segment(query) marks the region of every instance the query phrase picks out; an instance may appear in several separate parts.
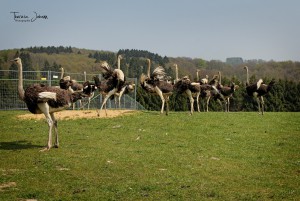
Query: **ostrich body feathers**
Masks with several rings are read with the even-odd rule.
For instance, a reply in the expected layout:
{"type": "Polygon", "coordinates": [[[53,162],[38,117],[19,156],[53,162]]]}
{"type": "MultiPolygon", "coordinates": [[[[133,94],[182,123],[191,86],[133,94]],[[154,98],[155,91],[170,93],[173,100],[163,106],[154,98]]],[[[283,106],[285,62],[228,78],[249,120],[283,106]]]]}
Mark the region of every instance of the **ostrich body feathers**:
{"type": "Polygon", "coordinates": [[[47,102],[50,107],[50,109],[52,108],[56,110],[56,109],[61,108],[65,108],[69,107],[72,103],[82,98],[81,93],[77,93],[71,94],[69,91],[61,89],[54,87],[50,87],[38,84],[36,84],[29,86],[25,91],[25,96],[24,100],[27,106],[29,111],[34,114],[39,114],[43,112],[39,110],[38,104],[40,103],[47,102]]]}

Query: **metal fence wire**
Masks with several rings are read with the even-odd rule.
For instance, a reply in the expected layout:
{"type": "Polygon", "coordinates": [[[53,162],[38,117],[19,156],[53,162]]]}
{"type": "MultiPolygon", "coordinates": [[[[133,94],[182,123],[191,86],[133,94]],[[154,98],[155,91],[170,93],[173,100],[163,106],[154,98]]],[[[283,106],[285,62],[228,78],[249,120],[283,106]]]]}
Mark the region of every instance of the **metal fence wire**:
{"type": "MultiPolygon", "coordinates": [[[[18,91],[18,71],[10,70],[0,70],[0,110],[22,110],[27,108],[25,103],[19,99],[17,89],[18,91]]],[[[26,89],[29,85],[38,83],[47,85],[48,86],[59,86],[60,72],[46,71],[23,71],[23,81],[24,89],[26,89]]],[[[144,107],[136,101],[136,88],[134,91],[128,94],[124,94],[121,99],[120,103],[121,107],[120,109],[124,109],[137,110],[144,109],[144,107]]],[[[67,72],[66,74],[79,83],[83,83],[87,80],[92,82],[94,76],[99,76],[100,80],[102,79],[102,76],[100,75],[81,73],[71,73],[67,72]]],[[[103,99],[101,94],[96,90],[94,97],[90,101],[89,108],[92,109],[100,108],[103,99]]],[[[107,102],[107,108],[113,108],[111,109],[119,108],[115,100],[109,99],[107,102]]],[[[88,100],[89,99],[85,98],[81,100],[83,109],[88,109],[88,100]]],[[[137,86],[137,78],[127,78],[126,77],[127,81],[132,81],[137,86]]],[[[75,109],[81,109],[79,102],[75,102],[75,109]]]]}

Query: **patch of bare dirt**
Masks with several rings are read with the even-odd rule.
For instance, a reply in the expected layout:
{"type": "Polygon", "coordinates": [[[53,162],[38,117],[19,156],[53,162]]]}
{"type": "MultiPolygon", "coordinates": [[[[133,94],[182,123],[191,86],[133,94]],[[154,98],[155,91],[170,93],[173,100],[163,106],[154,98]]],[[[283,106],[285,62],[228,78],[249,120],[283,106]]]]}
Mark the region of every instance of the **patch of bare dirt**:
{"type": "MultiPolygon", "coordinates": [[[[97,116],[97,114],[96,110],[63,110],[65,111],[56,112],[55,114],[55,118],[59,120],[66,119],[72,119],[89,118],[112,118],[124,115],[127,115],[132,114],[137,112],[138,111],[132,110],[107,110],[107,117],[104,110],[101,111],[100,116],[100,117],[97,116]]],[[[45,118],[44,114],[35,114],[27,113],[29,114],[19,115],[18,114],[18,118],[25,119],[34,119],[36,120],[45,119],[45,118]]]]}
{"type": "Polygon", "coordinates": [[[6,183],[0,184],[0,192],[3,191],[8,188],[16,187],[16,182],[10,182],[6,183]]]}

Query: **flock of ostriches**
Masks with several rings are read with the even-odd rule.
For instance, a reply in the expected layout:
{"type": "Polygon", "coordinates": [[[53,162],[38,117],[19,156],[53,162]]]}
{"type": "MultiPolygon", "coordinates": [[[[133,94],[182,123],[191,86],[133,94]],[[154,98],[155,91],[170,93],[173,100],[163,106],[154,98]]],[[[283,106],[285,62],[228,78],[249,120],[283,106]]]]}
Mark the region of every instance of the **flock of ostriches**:
{"type": "MultiPolygon", "coordinates": [[[[120,99],[123,94],[133,91],[136,86],[132,83],[127,81],[120,67],[121,54],[118,57],[118,68],[112,69],[106,61],[101,64],[102,74],[105,79],[100,81],[98,77],[94,76],[94,81],[85,81],[82,85],[71,79],[70,76],[63,76],[63,71],[62,73],[59,86],[50,87],[43,84],[34,84],[28,87],[24,90],[23,86],[22,63],[20,57],[10,61],[17,63],[18,69],[18,93],[21,100],[25,102],[30,112],[34,114],[44,114],[49,127],[48,138],[48,145],[40,151],[50,150],[52,146],[52,131],[54,128],[55,140],[53,147],[58,148],[59,144],[58,135],[57,121],[54,116],[54,113],[68,108],[75,102],[84,98],[90,99],[94,95],[94,91],[97,90],[104,96],[100,110],[97,110],[98,117],[104,106],[106,111],[106,103],[109,98],[113,96],[118,99],[120,105],[120,99]]],[[[221,74],[215,75],[209,82],[208,77],[201,79],[198,78],[198,71],[197,74],[197,82],[191,81],[187,75],[179,79],[178,76],[178,68],[175,63],[176,73],[176,79],[171,83],[163,68],[158,65],[151,74],[150,72],[151,60],[147,59],[148,64],[147,75],[142,74],[140,78],[140,84],[143,89],[150,93],[158,95],[161,99],[162,103],[161,110],[162,114],[166,104],[166,115],[169,111],[169,98],[175,91],[188,97],[190,101],[190,114],[194,113],[194,98],[196,99],[197,109],[200,113],[199,98],[206,99],[206,111],[208,111],[208,105],[211,98],[216,99],[222,105],[224,104],[225,111],[229,111],[229,101],[238,86],[233,83],[229,86],[225,86],[221,85],[221,74]]],[[[263,95],[269,92],[274,83],[274,79],[268,85],[264,84],[261,78],[257,83],[251,84],[249,82],[248,68],[245,66],[247,73],[246,91],[248,95],[254,97],[257,101],[260,113],[264,114],[264,104],[263,95]]]]}

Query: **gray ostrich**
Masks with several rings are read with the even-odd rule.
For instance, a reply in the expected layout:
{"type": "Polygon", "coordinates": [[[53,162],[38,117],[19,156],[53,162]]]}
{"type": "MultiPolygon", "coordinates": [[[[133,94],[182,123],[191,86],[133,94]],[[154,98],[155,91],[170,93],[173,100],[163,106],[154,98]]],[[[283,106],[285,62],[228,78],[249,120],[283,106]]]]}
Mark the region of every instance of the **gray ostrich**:
{"type": "Polygon", "coordinates": [[[70,91],[62,89],[55,87],[50,87],[40,84],[34,84],[28,87],[24,91],[23,84],[22,67],[22,63],[20,57],[10,61],[17,63],[18,69],[18,94],[20,99],[25,102],[27,106],[29,111],[34,114],[44,114],[46,118],[49,127],[48,142],[47,147],[41,150],[42,151],[50,150],[52,146],[52,132],[53,126],[55,133],[55,142],[54,147],[58,148],[59,144],[58,137],[57,121],[54,116],[54,113],[65,109],[71,106],[72,103],[82,98],[84,94],[80,92],[72,93],[70,91]]]}
{"type": "Polygon", "coordinates": [[[162,103],[161,112],[162,115],[164,111],[164,106],[166,102],[166,115],[168,115],[169,111],[169,97],[172,95],[173,91],[173,85],[167,81],[165,79],[166,74],[164,70],[161,66],[155,68],[151,75],[150,76],[150,71],[151,63],[150,59],[147,59],[148,63],[148,67],[147,76],[143,73],[140,77],[140,84],[143,89],[149,93],[158,95],[161,99],[162,103]]]}
{"type": "Polygon", "coordinates": [[[247,76],[246,85],[246,89],[248,96],[255,98],[258,105],[258,107],[259,113],[263,115],[264,113],[264,101],[263,96],[265,95],[271,90],[275,83],[275,81],[273,78],[271,81],[268,85],[264,84],[262,79],[259,79],[257,83],[251,84],[249,82],[249,76],[248,67],[246,66],[243,68],[246,70],[247,76]]]}

